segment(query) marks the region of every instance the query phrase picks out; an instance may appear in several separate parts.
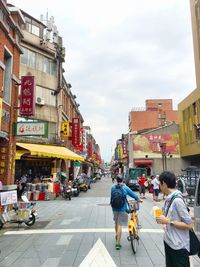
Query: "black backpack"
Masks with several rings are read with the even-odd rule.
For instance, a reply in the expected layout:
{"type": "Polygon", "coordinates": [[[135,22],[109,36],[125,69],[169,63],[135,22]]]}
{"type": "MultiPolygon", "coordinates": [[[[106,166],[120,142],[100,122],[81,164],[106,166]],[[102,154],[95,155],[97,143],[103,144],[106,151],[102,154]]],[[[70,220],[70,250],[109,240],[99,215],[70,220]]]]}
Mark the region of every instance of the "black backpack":
{"type": "Polygon", "coordinates": [[[113,190],[112,188],[111,199],[110,203],[112,208],[119,209],[123,207],[125,202],[125,197],[124,192],[122,188],[122,185],[118,184],[117,184],[113,190]]]}

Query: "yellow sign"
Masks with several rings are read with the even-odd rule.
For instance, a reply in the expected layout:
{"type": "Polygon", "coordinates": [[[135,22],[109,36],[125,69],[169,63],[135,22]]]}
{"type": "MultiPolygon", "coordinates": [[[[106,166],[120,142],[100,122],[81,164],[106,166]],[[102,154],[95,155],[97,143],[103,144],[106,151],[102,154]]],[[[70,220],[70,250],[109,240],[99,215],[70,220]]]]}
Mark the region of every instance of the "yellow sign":
{"type": "Polygon", "coordinates": [[[2,104],[3,106],[2,102],[2,98],[0,98],[0,129],[1,131],[1,127],[2,117],[2,104]]]}
{"type": "Polygon", "coordinates": [[[118,146],[118,156],[119,160],[121,157],[122,159],[123,153],[122,145],[120,143],[118,146]]]}
{"type": "Polygon", "coordinates": [[[62,122],[62,128],[63,136],[67,136],[65,137],[69,136],[69,121],[65,122],[62,122]]]}

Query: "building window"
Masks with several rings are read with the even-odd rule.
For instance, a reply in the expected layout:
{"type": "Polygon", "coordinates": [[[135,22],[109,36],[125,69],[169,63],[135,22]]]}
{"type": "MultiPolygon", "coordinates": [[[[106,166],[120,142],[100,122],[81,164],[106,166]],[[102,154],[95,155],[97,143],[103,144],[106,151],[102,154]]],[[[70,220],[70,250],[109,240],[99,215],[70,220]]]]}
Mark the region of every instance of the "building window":
{"type": "Polygon", "coordinates": [[[26,22],[26,30],[31,33],[37,36],[40,36],[40,31],[39,27],[32,24],[33,23],[26,22]]]}
{"type": "Polygon", "coordinates": [[[23,48],[23,54],[21,57],[21,63],[28,66],[36,69],[54,76],[57,76],[57,66],[56,62],[51,59],[44,56],[40,54],[34,52],[26,48],[23,48]]]}
{"type": "Polygon", "coordinates": [[[23,47],[23,52],[24,52],[21,57],[21,63],[26,65],[32,68],[36,68],[36,53],[28,49],[24,48],[23,47]]]}
{"type": "Polygon", "coordinates": [[[3,16],[3,12],[0,8],[0,20],[3,21],[4,15],[3,16]]]}
{"type": "Polygon", "coordinates": [[[8,103],[11,103],[11,87],[12,83],[11,79],[12,69],[12,56],[5,48],[4,53],[4,65],[5,63],[4,77],[3,94],[3,100],[8,103]]]}

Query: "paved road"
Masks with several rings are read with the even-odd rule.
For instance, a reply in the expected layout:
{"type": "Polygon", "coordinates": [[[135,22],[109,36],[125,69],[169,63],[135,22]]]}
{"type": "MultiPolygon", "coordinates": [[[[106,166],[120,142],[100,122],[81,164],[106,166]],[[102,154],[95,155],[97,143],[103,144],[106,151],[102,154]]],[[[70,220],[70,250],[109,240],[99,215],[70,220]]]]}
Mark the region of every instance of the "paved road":
{"type": "MultiPolygon", "coordinates": [[[[42,201],[37,203],[39,218],[35,226],[28,228],[24,226],[17,227],[16,225],[12,224],[0,231],[0,247],[1,251],[0,258],[0,267],[48,267],[76,267],[80,266],[86,267],[90,266],[95,267],[100,267],[104,266],[113,267],[141,267],[145,266],[152,267],[164,267],[164,254],[162,238],[162,229],[154,220],[151,214],[153,204],[150,194],[144,202],[139,212],[139,216],[142,227],[140,234],[140,243],[136,255],[133,255],[130,245],[126,238],[128,230],[124,229],[122,241],[122,248],[119,252],[115,250],[114,232],[112,214],[109,202],[110,188],[112,184],[110,178],[106,177],[92,185],[92,189],[86,193],[82,192],[80,196],[69,201],[68,200],[42,201]],[[93,256],[93,262],[89,263],[90,262],[93,256]]],[[[200,266],[200,261],[197,257],[193,257],[192,261],[194,267],[200,266]]]]}

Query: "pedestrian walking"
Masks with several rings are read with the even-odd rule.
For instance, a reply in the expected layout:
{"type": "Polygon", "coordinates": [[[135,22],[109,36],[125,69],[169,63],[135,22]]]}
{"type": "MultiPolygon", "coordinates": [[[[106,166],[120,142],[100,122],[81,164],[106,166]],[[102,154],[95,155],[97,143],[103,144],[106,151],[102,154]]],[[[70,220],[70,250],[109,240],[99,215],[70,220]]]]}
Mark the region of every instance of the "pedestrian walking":
{"type": "Polygon", "coordinates": [[[144,173],[143,173],[141,177],[138,177],[139,186],[139,190],[140,196],[141,198],[145,198],[145,190],[146,192],[145,184],[146,184],[148,179],[146,177],[144,173]]]}
{"type": "Polygon", "coordinates": [[[190,248],[189,241],[190,243],[189,234],[189,230],[193,228],[193,223],[186,206],[182,196],[181,192],[175,188],[176,184],[176,178],[174,173],[168,171],[164,171],[159,177],[161,191],[166,195],[166,197],[163,208],[163,215],[155,217],[158,224],[163,224],[164,230],[164,243],[166,263],[166,267],[190,267],[189,254],[190,248]]]}
{"type": "Polygon", "coordinates": [[[152,181],[153,189],[153,199],[154,201],[158,201],[158,199],[160,188],[159,175],[156,175],[152,181]]]}
{"type": "Polygon", "coordinates": [[[115,247],[118,251],[121,247],[121,243],[120,245],[122,233],[122,226],[127,226],[128,222],[128,215],[127,210],[128,212],[127,202],[127,198],[126,200],[127,195],[128,195],[138,201],[142,202],[136,194],[128,187],[122,183],[123,179],[121,175],[116,176],[117,185],[113,185],[111,189],[111,201],[110,201],[113,212],[113,219],[115,223],[115,235],[116,243],[115,247]]]}

